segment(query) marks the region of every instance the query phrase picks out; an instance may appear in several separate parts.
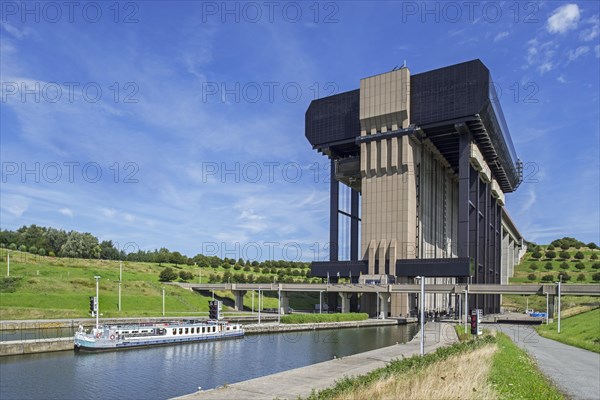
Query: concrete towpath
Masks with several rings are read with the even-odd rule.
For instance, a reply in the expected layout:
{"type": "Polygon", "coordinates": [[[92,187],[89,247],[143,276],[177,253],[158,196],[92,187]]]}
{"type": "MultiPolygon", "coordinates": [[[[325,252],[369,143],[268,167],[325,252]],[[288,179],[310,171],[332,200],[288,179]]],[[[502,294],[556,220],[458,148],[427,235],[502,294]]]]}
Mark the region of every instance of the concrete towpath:
{"type": "Polygon", "coordinates": [[[549,339],[540,336],[533,327],[520,325],[504,325],[496,324],[492,326],[508,335],[516,344],[527,351],[535,359],[540,370],[564,393],[571,399],[600,399],[600,354],[568,345],[549,339]]]}
{"type": "MultiPolygon", "coordinates": [[[[313,390],[317,391],[333,386],[336,381],[346,376],[355,376],[365,374],[373,370],[384,366],[394,359],[411,356],[420,353],[420,332],[410,342],[391,346],[303,367],[241,382],[229,385],[227,387],[198,392],[178,398],[181,399],[223,400],[238,399],[254,400],[261,399],[295,399],[309,396],[313,390]]],[[[458,341],[453,325],[444,323],[430,323],[426,323],[425,334],[425,351],[429,353],[440,347],[454,343],[458,341]]]]}

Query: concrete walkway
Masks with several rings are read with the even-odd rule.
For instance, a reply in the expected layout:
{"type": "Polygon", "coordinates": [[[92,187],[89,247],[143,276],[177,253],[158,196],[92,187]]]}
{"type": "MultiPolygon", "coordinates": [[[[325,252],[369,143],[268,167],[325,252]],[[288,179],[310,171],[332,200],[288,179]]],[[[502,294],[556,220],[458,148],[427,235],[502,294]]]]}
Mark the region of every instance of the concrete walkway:
{"type": "MultiPolygon", "coordinates": [[[[202,391],[189,395],[180,397],[180,399],[207,399],[216,400],[245,399],[249,400],[264,399],[295,399],[309,396],[313,390],[317,391],[333,386],[336,381],[346,376],[353,376],[362,375],[378,368],[383,367],[393,359],[412,356],[420,353],[420,333],[413,340],[405,344],[400,344],[311,365],[229,385],[225,388],[202,391]]],[[[425,328],[426,339],[425,352],[431,352],[439,347],[457,342],[458,338],[452,325],[443,323],[430,323],[425,328]]]]}
{"type": "Polygon", "coordinates": [[[558,388],[569,397],[575,399],[600,399],[600,354],[568,345],[549,339],[540,336],[533,327],[520,325],[504,325],[496,324],[492,327],[505,333],[519,346],[527,351],[536,361],[540,370],[555,383],[558,388]]]}

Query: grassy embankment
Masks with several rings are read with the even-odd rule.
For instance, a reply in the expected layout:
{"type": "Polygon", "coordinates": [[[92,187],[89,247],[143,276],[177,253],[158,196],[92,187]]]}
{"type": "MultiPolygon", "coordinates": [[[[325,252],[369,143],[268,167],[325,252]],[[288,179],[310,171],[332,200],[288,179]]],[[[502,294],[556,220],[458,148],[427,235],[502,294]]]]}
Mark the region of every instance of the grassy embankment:
{"type": "Polygon", "coordinates": [[[548,325],[542,325],[537,328],[538,332],[541,336],[584,349],[600,353],[600,309],[594,310],[578,314],[561,320],[561,334],[557,333],[557,320],[548,325]]]}
{"type": "Polygon", "coordinates": [[[360,321],[368,319],[368,314],[364,313],[337,313],[333,314],[296,314],[286,315],[280,318],[282,323],[291,324],[313,323],[326,322],[360,321]]]}
{"type": "MultiPolygon", "coordinates": [[[[567,250],[555,248],[556,257],[550,259],[545,256],[549,246],[540,246],[543,256],[538,259],[532,257],[533,253],[526,253],[521,262],[515,266],[514,276],[510,279],[510,283],[542,283],[551,284],[558,280],[558,272],[566,272],[571,278],[564,284],[600,283],[593,280],[593,275],[600,272],[600,250],[583,247],[579,249],[571,248],[567,250]],[[552,275],[553,280],[549,282],[543,282],[543,276],[552,275]],[[559,255],[563,250],[569,254],[569,258],[563,259],[559,255]],[[577,252],[581,252],[585,258],[579,260],[574,257],[577,252]],[[593,259],[594,255],[599,259],[593,259]]],[[[503,295],[503,305],[506,309],[519,312],[524,312],[527,306],[531,309],[544,312],[546,308],[546,298],[541,296],[503,295]]],[[[561,299],[563,311],[577,307],[586,306],[588,310],[600,305],[599,297],[583,296],[563,296],[561,299]]]]}
{"type": "Polygon", "coordinates": [[[341,380],[333,387],[310,395],[309,400],[326,399],[340,399],[421,398],[502,399],[524,398],[531,399],[563,399],[562,394],[540,373],[535,365],[523,350],[519,349],[506,335],[498,334],[494,336],[487,335],[476,340],[467,340],[438,350],[423,357],[416,356],[391,362],[388,366],[376,370],[366,375],[355,377],[347,377],[341,380]]]}
{"type": "MultiPolygon", "coordinates": [[[[95,281],[93,277],[97,275],[102,277],[100,281],[100,306],[103,317],[162,316],[162,287],[166,292],[165,306],[167,314],[171,316],[186,315],[206,315],[211,293],[201,294],[175,286],[165,285],[158,281],[158,276],[165,266],[152,263],[130,262],[123,262],[122,311],[118,312],[118,293],[119,263],[114,261],[44,257],[24,254],[22,258],[19,252],[11,252],[10,272],[11,280],[0,279],[0,319],[81,318],[89,317],[89,296],[95,296],[95,281]]],[[[312,309],[318,301],[318,294],[293,293],[290,298],[290,307],[297,309],[312,309]]],[[[268,292],[264,298],[263,308],[277,308],[277,292],[268,292]]],[[[216,297],[224,301],[225,306],[233,306],[233,295],[227,291],[215,293],[216,297]]],[[[195,283],[199,280],[199,269],[188,266],[181,266],[175,270],[188,270],[195,274],[195,283]]],[[[247,292],[244,301],[246,309],[250,309],[252,302],[252,292],[247,292]]],[[[206,276],[219,270],[207,267],[202,274],[202,282],[206,282],[206,276]]],[[[6,265],[6,258],[2,257],[1,264],[4,276],[6,265]]],[[[258,304],[258,297],[255,293],[255,310],[258,304]]]]}

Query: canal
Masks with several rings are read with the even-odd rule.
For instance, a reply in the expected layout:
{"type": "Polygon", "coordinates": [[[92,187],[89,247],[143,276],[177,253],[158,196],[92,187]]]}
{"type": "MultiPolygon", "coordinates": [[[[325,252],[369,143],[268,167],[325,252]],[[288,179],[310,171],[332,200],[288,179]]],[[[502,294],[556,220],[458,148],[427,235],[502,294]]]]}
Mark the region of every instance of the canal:
{"type": "Polygon", "coordinates": [[[200,387],[208,389],[332,359],[408,341],[418,330],[417,324],[394,326],[370,327],[255,335],[249,335],[241,339],[150,348],[93,354],[76,353],[68,351],[63,352],[0,357],[0,398],[4,400],[13,399],[97,399],[101,398],[122,399],[163,399],[193,393],[200,387]]]}

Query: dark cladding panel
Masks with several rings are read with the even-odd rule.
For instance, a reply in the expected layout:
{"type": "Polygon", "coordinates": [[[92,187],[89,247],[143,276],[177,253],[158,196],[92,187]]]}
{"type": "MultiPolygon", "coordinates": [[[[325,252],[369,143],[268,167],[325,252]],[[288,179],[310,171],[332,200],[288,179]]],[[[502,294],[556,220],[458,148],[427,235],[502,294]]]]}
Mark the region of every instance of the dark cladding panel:
{"type": "Polygon", "coordinates": [[[312,101],[305,115],[305,134],[310,143],[314,146],[318,146],[356,138],[360,133],[359,108],[359,89],[347,92],[312,101]]]}
{"type": "Polygon", "coordinates": [[[311,265],[311,276],[324,278],[328,276],[332,278],[336,277],[339,272],[341,277],[347,277],[351,276],[356,277],[368,273],[368,266],[367,261],[361,260],[354,260],[352,261],[334,261],[312,262],[311,265]]]}
{"type": "Polygon", "coordinates": [[[397,276],[401,276],[414,277],[418,276],[431,277],[465,277],[470,276],[470,263],[469,258],[445,258],[443,259],[421,259],[397,260],[396,267],[397,276]]]}
{"type": "Polygon", "coordinates": [[[411,76],[411,123],[421,126],[432,123],[474,115],[480,112],[488,98],[489,88],[489,71],[479,59],[422,73],[411,76]]]}

